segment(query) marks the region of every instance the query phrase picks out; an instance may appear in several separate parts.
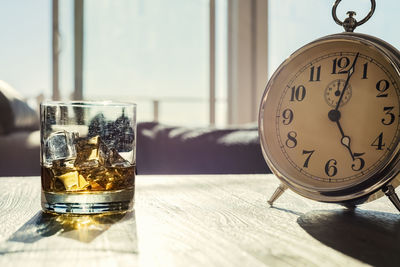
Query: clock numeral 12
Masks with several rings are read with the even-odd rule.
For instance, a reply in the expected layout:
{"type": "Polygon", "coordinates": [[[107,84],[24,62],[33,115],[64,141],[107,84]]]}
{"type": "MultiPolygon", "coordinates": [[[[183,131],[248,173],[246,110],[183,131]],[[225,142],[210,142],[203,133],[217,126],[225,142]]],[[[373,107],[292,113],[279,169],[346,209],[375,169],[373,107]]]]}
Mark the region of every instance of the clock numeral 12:
{"type": "Polygon", "coordinates": [[[310,70],[310,82],[316,81],[320,81],[321,66],[318,66],[316,69],[316,74],[315,72],[315,68],[313,65],[310,70]]]}
{"type": "Polygon", "coordinates": [[[349,71],[345,70],[349,65],[350,63],[350,59],[347,57],[342,57],[340,58],[335,58],[333,61],[332,70],[332,74],[343,74],[348,72],[349,71]],[[337,71],[337,68],[339,68],[339,71],[337,71]]]}

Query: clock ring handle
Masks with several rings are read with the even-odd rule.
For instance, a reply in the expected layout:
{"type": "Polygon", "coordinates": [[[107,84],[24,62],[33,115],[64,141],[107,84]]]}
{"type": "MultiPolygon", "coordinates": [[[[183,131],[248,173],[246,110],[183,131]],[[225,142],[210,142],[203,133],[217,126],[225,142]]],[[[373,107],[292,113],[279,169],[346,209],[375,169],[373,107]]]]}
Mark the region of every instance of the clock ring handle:
{"type": "Polygon", "coordinates": [[[343,22],[339,20],[336,14],[336,11],[337,7],[341,1],[342,0],[336,0],[332,8],[332,16],[334,20],[338,25],[343,26],[346,32],[353,32],[356,27],[361,25],[368,21],[373,14],[375,10],[376,6],[376,4],[375,0],[371,0],[371,8],[369,12],[365,18],[358,22],[353,16],[357,13],[353,11],[348,11],[346,14],[350,16],[343,21],[343,22]]]}

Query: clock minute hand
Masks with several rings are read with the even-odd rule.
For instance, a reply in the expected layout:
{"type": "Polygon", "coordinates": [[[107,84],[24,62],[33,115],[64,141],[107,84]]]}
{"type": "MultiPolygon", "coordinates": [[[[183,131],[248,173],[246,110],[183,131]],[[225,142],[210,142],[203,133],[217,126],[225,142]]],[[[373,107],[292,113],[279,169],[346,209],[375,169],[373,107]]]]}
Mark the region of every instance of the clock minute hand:
{"type": "Polygon", "coordinates": [[[349,152],[351,157],[354,162],[355,159],[354,154],[351,149],[350,144],[351,140],[349,136],[345,135],[338,119],[336,122],[340,132],[342,136],[341,140],[341,144],[346,147],[349,152]]]}
{"type": "Polygon", "coordinates": [[[349,81],[353,73],[354,73],[355,65],[359,55],[359,53],[358,51],[352,64],[352,65],[348,71],[347,70],[348,75],[346,80],[342,91],[336,106],[335,109],[336,110],[338,110],[339,107],[343,97],[346,89],[347,89],[349,81]]]}

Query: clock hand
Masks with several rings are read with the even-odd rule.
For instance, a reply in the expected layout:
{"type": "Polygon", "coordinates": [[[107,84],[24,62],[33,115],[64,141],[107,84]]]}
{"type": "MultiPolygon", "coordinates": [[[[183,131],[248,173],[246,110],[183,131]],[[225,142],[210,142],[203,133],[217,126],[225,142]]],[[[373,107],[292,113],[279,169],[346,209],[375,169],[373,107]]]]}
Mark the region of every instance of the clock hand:
{"type": "Polygon", "coordinates": [[[336,106],[335,109],[337,111],[339,107],[343,97],[346,89],[347,89],[348,84],[351,77],[354,72],[355,65],[359,55],[359,51],[356,55],[351,67],[350,68],[347,73],[348,73],[347,79],[346,79],[343,90],[342,91],[336,106]]]}
{"type": "Polygon", "coordinates": [[[350,137],[345,135],[339,122],[339,120],[336,122],[340,131],[342,136],[341,141],[342,145],[344,145],[348,150],[351,156],[353,161],[355,160],[354,154],[351,149],[350,147],[350,143],[351,141],[350,137]]]}
{"type": "Polygon", "coordinates": [[[340,96],[341,92],[340,91],[340,80],[338,80],[337,89],[335,92],[335,96],[340,96]]]}
{"type": "Polygon", "coordinates": [[[339,121],[341,116],[341,115],[340,111],[333,109],[328,114],[329,119],[334,122],[336,122],[337,125],[342,137],[341,138],[341,144],[346,147],[349,152],[351,157],[354,162],[355,159],[354,154],[351,149],[350,146],[351,140],[349,136],[345,135],[344,131],[343,130],[339,121]]]}

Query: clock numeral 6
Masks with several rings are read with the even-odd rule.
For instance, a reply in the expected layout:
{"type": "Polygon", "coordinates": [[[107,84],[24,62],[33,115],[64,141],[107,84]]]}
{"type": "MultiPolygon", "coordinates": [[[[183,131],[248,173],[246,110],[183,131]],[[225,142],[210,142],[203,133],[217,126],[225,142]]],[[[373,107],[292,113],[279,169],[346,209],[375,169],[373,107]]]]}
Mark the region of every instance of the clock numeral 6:
{"type": "Polygon", "coordinates": [[[328,160],[328,161],[325,166],[325,172],[327,176],[332,177],[336,175],[338,170],[337,169],[336,164],[337,166],[337,161],[335,159],[332,159],[328,160]]]}
{"type": "Polygon", "coordinates": [[[297,138],[297,133],[294,131],[290,131],[287,135],[288,138],[285,143],[288,148],[293,148],[297,146],[297,141],[296,136],[297,138]]]}
{"type": "Polygon", "coordinates": [[[294,115],[292,110],[288,108],[284,110],[282,114],[283,119],[282,123],[285,125],[289,125],[292,122],[293,118],[294,115]]]}
{"type": "Polygon", "coordinates": [[[297,86],[299,87],[293,86],[291,89],[291,96],[290,101],[296,101],[294,100],[301,101],[305,98],[306,94],[306,88],[302,85],[297,86]]]}

